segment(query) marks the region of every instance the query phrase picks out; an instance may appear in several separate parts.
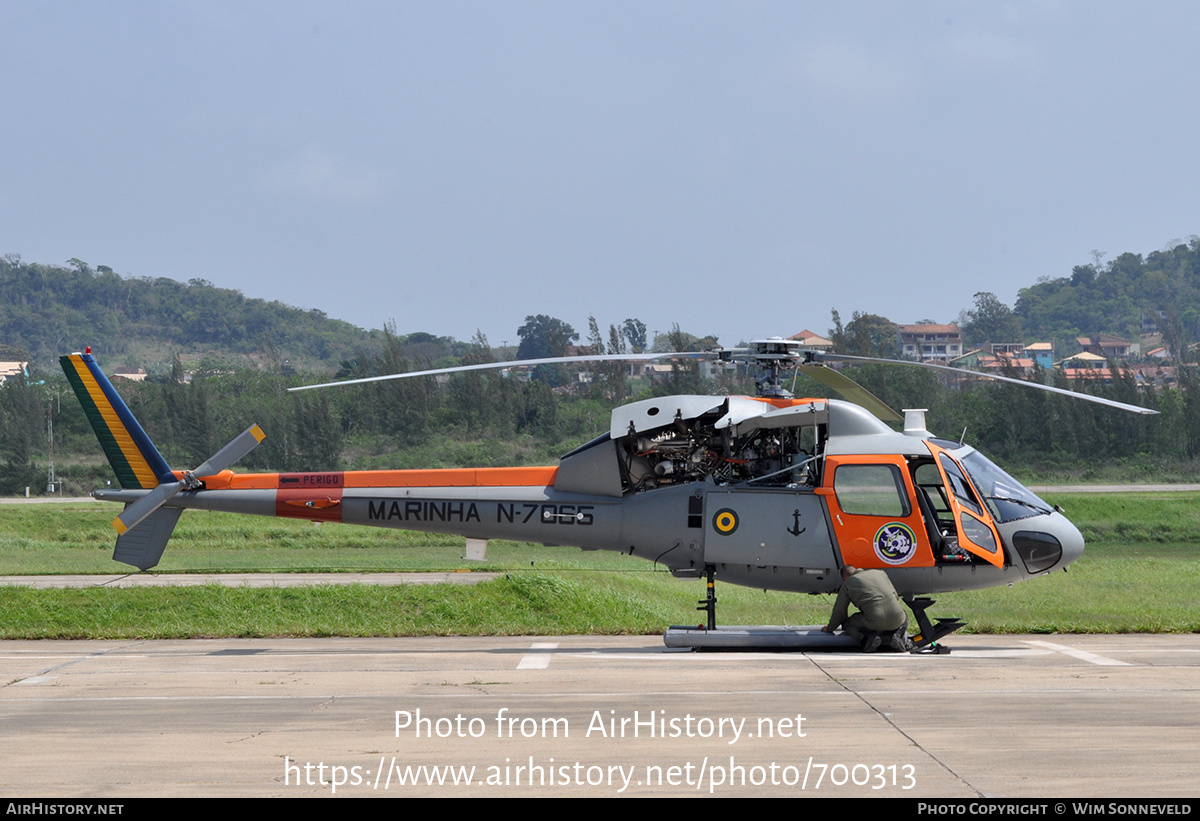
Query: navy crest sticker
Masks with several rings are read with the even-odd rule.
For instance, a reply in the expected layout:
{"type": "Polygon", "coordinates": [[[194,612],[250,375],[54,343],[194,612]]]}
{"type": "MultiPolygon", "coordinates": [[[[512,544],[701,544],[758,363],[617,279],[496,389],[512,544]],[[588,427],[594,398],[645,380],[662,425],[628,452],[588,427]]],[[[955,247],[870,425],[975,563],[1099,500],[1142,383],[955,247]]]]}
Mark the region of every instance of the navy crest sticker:
{"type": "Polygon", "coordinates": [[[873,542],[875,553],[880,560],[889,565],[900,565],[905,563],[914,555],[916,548],[916,540],[912,529],[900,522],[892,522],[882,526],[875,535],[873,542]]]}

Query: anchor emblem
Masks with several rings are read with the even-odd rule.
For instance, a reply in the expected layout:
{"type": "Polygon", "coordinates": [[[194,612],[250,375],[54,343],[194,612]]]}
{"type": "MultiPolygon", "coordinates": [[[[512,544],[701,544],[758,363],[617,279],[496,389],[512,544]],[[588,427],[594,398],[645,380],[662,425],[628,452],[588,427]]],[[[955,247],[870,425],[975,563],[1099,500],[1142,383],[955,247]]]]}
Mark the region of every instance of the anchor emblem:
{"type": "Polygon", "coordinates": [[[801,528],[799,522],[801,514],[799,509],[795,509],[793,513],[794,523],[792,527],[785,530],[794,536],[798,536],[802,533],[806,531],[806,528],[801,528]]]}

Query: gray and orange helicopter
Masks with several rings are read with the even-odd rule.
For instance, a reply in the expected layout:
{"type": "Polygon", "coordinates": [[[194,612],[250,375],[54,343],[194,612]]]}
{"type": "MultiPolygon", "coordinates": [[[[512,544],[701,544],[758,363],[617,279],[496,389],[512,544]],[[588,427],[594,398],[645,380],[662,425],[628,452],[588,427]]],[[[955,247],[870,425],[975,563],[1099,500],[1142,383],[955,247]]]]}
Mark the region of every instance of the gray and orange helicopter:
{"type": "MultiPolygon", "coordinates": [[[[956,619],[928,620],[929,594],[1006,585],[1042,576],[1080,558],[1085,542],[1073,523],[972,447],[930,434],[919,409],[901,416],[825,361],[886,362],[982,376],[941,365],[823,354],[776,337],[713,352],[553,358],[492,363],[332,383],[336,385],[523,365],[687,357],[754,362],[761,370],[757,396],[677,395],[638,401],[613,409],[609,430],[546,467],[237,474],[228,469],[265,438],[255,424],[194,470],[171,469],[89,353],[72,353],[60,361],[117,475],[121,490],[95,490],[96,499],[123,503],[114,558],[144,571],[157,565],[183,510],[198,509],[453,534],[476,540],[501,539],[614,551],[651,560],[681,578],[705,578],[707,625],[667,630],[667,645],[699,648],[755,646],[838,647],[850,638],[821,633],[819,627],[744,629],[717,627],[714,579],[755,588],[819,594],[838,590],[841,565],[883,569],[918,619],[917,647],[937,649],[936,640],[963,625],[956,619]],[[846,400],[792,397],[780,378],[789,372],[806,373],[838,391],[846,400]],[[902,433],[884,421],[904,422],[902,433]]],[[[987,376],[1139,413],[1153,410],[1007,377],[987,376]]]]}

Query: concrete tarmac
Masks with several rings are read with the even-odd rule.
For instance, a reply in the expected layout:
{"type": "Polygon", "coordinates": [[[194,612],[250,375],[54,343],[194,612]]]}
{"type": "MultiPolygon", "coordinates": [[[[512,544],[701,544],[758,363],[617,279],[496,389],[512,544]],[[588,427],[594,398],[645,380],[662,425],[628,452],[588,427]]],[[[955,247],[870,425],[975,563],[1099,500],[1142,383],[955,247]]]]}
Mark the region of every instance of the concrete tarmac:
{"type": "Polygon", "coordinates": [[[658,637],[561,637],[0,642],[0,791],[12,797],[271,796],[840,796],[1057,798],[1194,797],[1200,792],[1200,636],[965,636],[948,637],[953,654],[940,656],[844,653],[697,653],[666,650],[658,637]]]}

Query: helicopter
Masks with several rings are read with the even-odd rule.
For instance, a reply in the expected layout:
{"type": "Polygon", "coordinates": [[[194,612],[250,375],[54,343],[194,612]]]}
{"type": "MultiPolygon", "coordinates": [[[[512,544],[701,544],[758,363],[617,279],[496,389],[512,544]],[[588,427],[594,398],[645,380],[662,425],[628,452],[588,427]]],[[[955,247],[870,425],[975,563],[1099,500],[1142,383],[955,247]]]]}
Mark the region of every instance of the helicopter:
{"type": "MultiPolygon", "coordinates": [[[[841,566],[883,569],[917,618],[919,649],[963,625],[957,618],[931,623],[925,612],[937,593],[1009,585],[1066,567],[1083,555],[1084,539],[1068,519],[971,446],[937,437],[926,429],[923,409],[907,409],[903,417],[826,362],[886,362],[958,372],[949,366],[830,354],[806,349],[795,341],[775,338],[752,341],[747,347],[694,353],[606,355],[481,364],[292,388],[301,390],[400,378],[522,365],[688,357],[751,362],[760,369],[755,396],[676,395],[644,399],[612,409],[609,430],[561,457],[555,466],[238,474],[229,468],[263,440],[265,433],[254,424],[193,471],[171,469],[87,349],[59,360],[119,480],[120,490],[95,490],[92,497],[126,505],[112,524],[119,533],[113,558],[144,571],[158,564],[184,508],[454,534],[473,540],[501,539],[617,552],[650,560],[682,579],[706,579],[706,625],[687,629],[686,646],[704,647],[703,634],[716,634],[715,580],[761,589],[825,595],[839,589],[841,566]],[[846,398],[795,398],[783,385],[787,373],[808,373],[846,398]],[[885,422],[904,422],[898,433],[885,422]]],[[[1008,377],[987,376],[1140,413],[1155,411],[1008,377]]]]}

